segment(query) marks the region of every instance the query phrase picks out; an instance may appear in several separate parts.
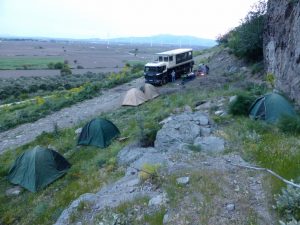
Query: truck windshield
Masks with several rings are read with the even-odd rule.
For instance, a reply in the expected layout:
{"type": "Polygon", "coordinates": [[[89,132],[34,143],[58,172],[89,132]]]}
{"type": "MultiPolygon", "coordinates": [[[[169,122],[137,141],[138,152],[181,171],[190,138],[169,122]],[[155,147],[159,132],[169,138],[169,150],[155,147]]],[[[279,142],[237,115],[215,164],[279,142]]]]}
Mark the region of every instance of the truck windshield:
{"type": "Polygon", "coordinates": [[[163,72],[164,68],[162,67],[145,67],[145,72],[155,72],[155,73],[159,72],[163,72]]]}

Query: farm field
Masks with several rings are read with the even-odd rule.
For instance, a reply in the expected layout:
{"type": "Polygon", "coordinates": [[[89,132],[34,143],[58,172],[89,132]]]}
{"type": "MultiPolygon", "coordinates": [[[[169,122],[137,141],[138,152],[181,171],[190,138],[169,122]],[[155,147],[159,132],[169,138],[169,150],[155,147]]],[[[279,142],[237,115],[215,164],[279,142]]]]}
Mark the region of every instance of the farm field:
{"type": "Polygon", "coordinates": [[[87,72],[99,73],[114,72],[120,72],[126,63],[143,63],[154,60],[153,55],[158,52],[169,50],[175,48],[179,48],[179,46],[152,46],[137,44],[128,45],[120,44],[107,45],[106,43],[101,43],[83,42],[75,41],[71,42],[63,41],[10,41],[4,40],[0,42],[0,78],[5,78],[25,76],[51,76],[60,75],[60,70],[51,70],[47,68],[47,63],[66,62],[67,61],[72,70],[73,74],[83,74],[87,72]]]}

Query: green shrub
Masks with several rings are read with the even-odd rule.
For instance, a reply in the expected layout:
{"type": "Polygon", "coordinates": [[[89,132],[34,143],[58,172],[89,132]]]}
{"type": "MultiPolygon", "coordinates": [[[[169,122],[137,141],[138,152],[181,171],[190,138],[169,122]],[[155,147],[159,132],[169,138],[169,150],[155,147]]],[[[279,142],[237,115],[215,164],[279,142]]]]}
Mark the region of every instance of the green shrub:
{"type": "Polygon", "coordinates": [[[285,223],[281,221],[279,221],[279,224],[282,225],[300,225],[300,222],[298,222],[293,218],[292,220],[286,223],[285,223]]]}
{"type": "Polygon", "coordinates": [[[299,116],[295,116],[286,115],[282,116],[281,116],[279,120],[277,126],[278,124],[279,129],[285,133],[294,134],[294,135],[299,134],[300,134],[300,118],[299,116]]]}
{"type": "Polygon", "coordinates": [[[249,110],[251,105],[255,99],[256,98],[252,95],[245,92],[244,93],[238,94],[236,100],[229,104],[229,113],[233,115],[241,115],[248,116],[249,110]]]}
{"type": "Polygon", "coordinates": [[[267,6],[265,1],[259,1],[247,15],[242,22],[242,24],[224,35],[218,38],[218,43],[223,43],[230,48],[237,57],[245,59],[249,61],[261,61],[263,58],[263,35],[265,16],[267,6]]]}
{"type": "Polygon", "coordinates": [[[158,170],[160,167],[160,165],[158,164],[154,164],[156,165],[145,163],[142,167],[140,172],[139,173],[139,179],[140,177],[141,181],[145,181],[149,179],[152,181],[157,179],[158,177],[158,170]]]}
{"type": "Polygon", "coordinates": [[[281,194],[275,195],[276,204],[276,208],[282,216],[288,220],[290,220],[294,218],[298,220],[300,219],[300,189],[289,185],[287,187],[282,189],[281,194]]]}
{"type": "Polygon", "coordinates": [[[68,64],[64,64],[62,69],[60,70],[60,74],[63,76],[67,75],[71,75],[72,73],[72,72],[68,64]]]}
{"type": "Polygon", "coordinates": [[[47,64],[48,69],[55,69],[55,64],[52,62],[51,62],[47,64]]]}
{"type": "Polygon", "coordinates": [[[274,74],[270,73],[267,73],[266,76],[266,80],[271,87],[274,88],[275,84],[275,78],[274,74]]]}
{"type": "Polygon", "coordinates": [[[54,69],[62,69],[64,67],[64,63],[60,62],[58,62],[54,64],[54,69]]]}
{"type": "Polygon", "coordinates": [[[140,63],[138,63],[131,66],[131,73],[134,74],[140,72],[144,70],[144,64],[140,63]]]}

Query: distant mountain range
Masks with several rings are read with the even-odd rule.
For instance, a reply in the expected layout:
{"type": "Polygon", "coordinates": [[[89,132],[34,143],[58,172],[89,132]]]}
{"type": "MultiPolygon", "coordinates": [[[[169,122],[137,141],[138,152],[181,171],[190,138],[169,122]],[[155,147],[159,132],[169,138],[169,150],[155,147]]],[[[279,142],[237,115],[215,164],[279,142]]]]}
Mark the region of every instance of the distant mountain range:
{"type": "Polygon", "coordinates": [[[216,45],[217,44],[215,40],[209,39],[200,38],[192,36],[187,36],[167,35],[154,35],[156,36],[142,37],[131,37],[117,38],[107,39],[111,42],[116,43],[127,43],[148,44],[153,44],[157,45],[158,44],[167,45],[188,46],[196,46],[211,47],[216,45]]]}
{"type": "Polygon", "coordinates": [[[23,41],[21,40],[51,41],[69,41],[74,42],[79,41],[83,42],[114,43],[134,44],[165,45],[174,45],[184,47],[194,46],[211,47],[217,44],[215,40],[195,37],[193,36],[184,36],[164,34],[163,35],[159,35],[144,37],[125,37],[117,38],[103,39],[97,38],[85,39],[63,38],[59,38],[37,37],[23,37],[4,35],[1,37],[0,35],[0,39],[12,40],[16,40],[23,41]]]}

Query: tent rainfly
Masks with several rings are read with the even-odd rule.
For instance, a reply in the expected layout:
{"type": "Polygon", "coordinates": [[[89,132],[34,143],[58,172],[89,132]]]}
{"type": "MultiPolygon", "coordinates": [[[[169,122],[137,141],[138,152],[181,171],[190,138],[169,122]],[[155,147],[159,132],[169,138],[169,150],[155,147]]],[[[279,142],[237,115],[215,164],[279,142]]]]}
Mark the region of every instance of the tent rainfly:
{"type": "Polygon", "coordinates": [[[132,89],[128,90],[126,94],[122,103],[123,106],[137,106],[147,101],[147,98],[144,93],[140,90],[136,88],[130,88],[132,89]]]}
{"type": "Polygon", "coordinates": [[[120,134],[120,132],[116,126],[110,121],[105,119],[99,118],[92,120],[84,126],[80,134],[78,141],[78,145],[89,145],[98,147],[103,148],[105,148],[110,145],[112,139],[116,137],[120,134]]]}
{"type": "Polygon", "coordinates": [[[36,146],[34,149],[26,151],[17,158],[9,171],[8,175],[8,179],[11,183],[19,185],[23,187],[32,192],[35,192],[43,188],[65,174],[71,166],[67,160],[61,155],[57,152],[53,150],[36,146]]]}
{"type": "Polygon", "coordinates": [[[264,120],[271,123],[276,123],[280,117],[284,115],[294,116],[297,114],[296,113],[291,104],[282,96],[276,93],[271,93],[263,96],[255,100],[251,107],[250,108],[250,115],[249,113],[250,118],[255,119],[259,119],[264,120]]]}
{"type": "Polygon", "coordinates": [[[144,92],[147,99],[152,99],[158,96],[159,96],[159,94],[157,90],[153,85],[146,83],[144,86],[144,92]]]}

